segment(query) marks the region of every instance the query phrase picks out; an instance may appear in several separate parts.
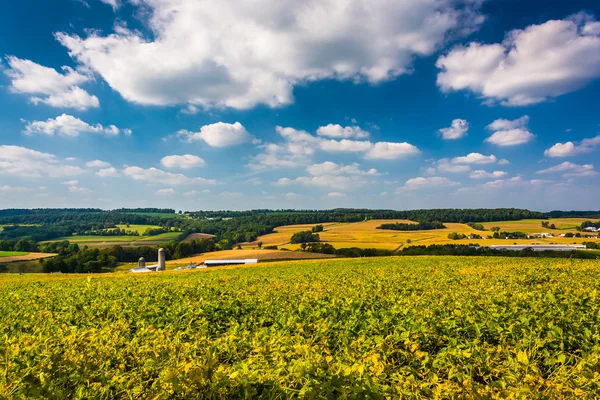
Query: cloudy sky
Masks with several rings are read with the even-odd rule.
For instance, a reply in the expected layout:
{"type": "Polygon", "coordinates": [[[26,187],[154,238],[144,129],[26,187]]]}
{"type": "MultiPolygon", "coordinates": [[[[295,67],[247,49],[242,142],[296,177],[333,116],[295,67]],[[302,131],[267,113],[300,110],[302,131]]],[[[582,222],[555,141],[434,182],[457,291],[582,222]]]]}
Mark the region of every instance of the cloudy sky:
{"type": "Polygon", "coordinates": [[[4,4],[0,19],[0,207],[169,207],[186,210],[209,209],[364,207],[375,208],[494,207],[516,206],[539,210],[564,209],[598,209],[600,189],[600,4],[595,0],[546,0],[543,7],[535,0],[89,0],[29,0],[4,4]]]}

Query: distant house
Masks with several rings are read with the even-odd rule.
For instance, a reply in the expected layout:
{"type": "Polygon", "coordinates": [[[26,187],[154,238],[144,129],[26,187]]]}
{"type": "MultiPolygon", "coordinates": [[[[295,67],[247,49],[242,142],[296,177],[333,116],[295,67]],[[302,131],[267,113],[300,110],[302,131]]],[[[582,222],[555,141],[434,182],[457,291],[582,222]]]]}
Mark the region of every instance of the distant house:
{"type": "Polygon", "coordinates": [[[531,236],[531,237],[536,238],[548,238],[553,237],[555,236],[551,233],[533,233],[531,236]]]}
{"type": "Polygon", "coordinates": [[[594,227],[588,227],[584,228],[585,231],[592,232],[598,232],[599,230],[598,228],[594,227]]]}

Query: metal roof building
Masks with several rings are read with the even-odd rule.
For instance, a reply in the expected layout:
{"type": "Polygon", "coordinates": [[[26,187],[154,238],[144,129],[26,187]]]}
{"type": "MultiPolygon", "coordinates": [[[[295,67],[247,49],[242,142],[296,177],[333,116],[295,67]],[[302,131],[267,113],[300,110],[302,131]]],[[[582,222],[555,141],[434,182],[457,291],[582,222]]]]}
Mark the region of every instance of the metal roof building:
{"type": "Polygon", "coordinates": [[[540,245],[490,245],[489,248],[497,250],[511,250],[518,251],[528,249],[535,251],[566,251],[583,250],[587,248],[586,245],[570,244],[542,244],[540,245]]]}
{"type": "Polygon", "coordinates": [[[258,259],[233,259],[229,260],[205,260],[203,265],[210,266],[234,265],[249,264],[254,264],[258,263],[258,259]]]}

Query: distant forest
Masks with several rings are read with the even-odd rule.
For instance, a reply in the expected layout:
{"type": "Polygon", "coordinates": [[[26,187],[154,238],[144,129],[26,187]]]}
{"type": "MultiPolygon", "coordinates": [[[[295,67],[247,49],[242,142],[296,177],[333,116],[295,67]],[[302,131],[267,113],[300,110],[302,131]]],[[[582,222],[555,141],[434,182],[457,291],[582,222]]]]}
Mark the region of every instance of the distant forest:
{"type": "MultiPolygon", "coordinates": [[[[404,229],[441,227],[445,223],[466,223],[472,225],[483,222],[525,219],[545,219],[551,217],[582,217],[593,218],[600,215],[600,211],[576,212],[572,211],[544,213],[515,208],[483,209],[442,209],[397,211],[393,210],[347,209],[317,210],[261,210],[239,211],[202,211],[179,213],[172,209],[148,208],[111,210],[91,209],[14,209],[0,210],[0,250],[58,252],[59,256],[43,262],[45,271],[82,272],[100,271],[104,267],[113,267],[117,262],[134,261],[142,255],[149,260],[153,259],[157,246],[146,246],[134,249],[115,246],[103,249],[82,247],[66,242],[43,244],[39,242],[77,235],[101,233],[121,225],[133,224],[158,226],[164,231],[180,231],[178,239],[160,246],[166,248],[169,258],[180,258],[199,251],[231,249],[240,242],[250,242],[265,234],[272,233],[277,226],[300,224],[318,224],[330,222],[358,222],[368,220],[410,220],[416,223],[399,226],[392,224],[391,229],[400,228],[404,229]],[[186,243],[180,241],[190,234],[202,232],[215,235],[214,239],[208,239],[186,243]]],[[[306,250],[349,256],[361,256],[384,255],[383,251],[352,249],[334,249],[327,244],[311,243],[306,250]]]]}

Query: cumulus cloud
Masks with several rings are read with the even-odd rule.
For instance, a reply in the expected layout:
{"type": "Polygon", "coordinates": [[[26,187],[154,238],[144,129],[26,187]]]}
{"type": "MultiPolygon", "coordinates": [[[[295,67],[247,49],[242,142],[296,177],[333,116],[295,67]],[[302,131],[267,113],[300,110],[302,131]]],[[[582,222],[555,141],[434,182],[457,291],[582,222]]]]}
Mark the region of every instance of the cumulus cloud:
{"type": "Polygon", "coordinates": [[[4,72],[11,81],[9,90],[14,93],[31,95],[29,101],[34,104],[42,103],[55,108],[73,108],[79,110],[85,110],[99,107],[99,101],[97,97],[90,94],[79,86],[93,79],[90,75],[76,71],[69,67],[62,67],[63,73],[58,72],[54,69],[43,66],[29,60],[20,59],[13,56],[7,56],[8,67],[4,72]]]}
{"type": "Polygon", "coordinates": [[[198,178],[200,177],[192,178],[188,177],[182,174],[177,174],[166,172],[156,168],[150,168],[146,169],[135,166],[129,166],[124,168],[123,173],[126,176],[130,177],[135,180],[148,182],[151,183],[177,185],[202,184],[217,184],[216,180],[212,179],[198,178]]]}
{"type": "Polygon", "coordinates": [[[507,172],[503,171],[497,171],[489,172],[482,170],[475,170],[477,171],[473,171],[469,174],[470,178],[475,179],[488,179],[501,178],[507,175],[507,172]]]}
{"type": "Polygon", "coordinates": [[[116,0],[99,0],[103,3],[111,6],[115,12],[120,6],[120,1],[116,0]]]}
{"type": "Polygon", "coordinates": [[[163,188],[165,189],[160,189],[155,192],[157,193],[155,194],[164,196],[173,195],[175,194],[175,190],[171,188],[163,188]]]}
{"type": "Polygon", "coordinates": [[[414,191],[414,190],[431,189],[452,187],[461,185],[460,184],[445,177],[432,176],[434,177],[418,177],[407,180],[403,186],[397,189],[397,192],[414,191]]]}
{"type": "Polygon", "coordinates": [[[456,157],[451,160],[451,163],[456,164],[492,164],[497,162],[497,159],[495,155],[486,156],[480,153],[474,153],[476,152],[468,154],[467,156],[456,157]]]}
{"type": "Polygon", "coordinates": [[[526,143],[534,139],[535,135],[530,132],[527,127],[530,118],[527,115],[515,120],[497,119],[485,128],[493,132],[495,132],[484,141],[503,147],[517,145],[526,143]]]}
{"type": "Polygon", "coordinates": [[[343,193],[339,192],[329,192],[327,195],[328,198],[334,198],[345,197],[347,196],[343,193]]]}
{"type": "Polygon", "coordinates": [[[450,140],[459,139],[467,135],[469,127],[469,123],[463,119],[454,119],[452,122],[450,127],[440,129],[438,132],[444,140],[450,140]]]}
{"type": "Polygon", "coordinates": [[[246,166],[252,169],[259,170],[274,168],[285,168],[305,166],[311,163],[311,156],[317,151],[332,153],[363,153],[364,159],[396,159],[420,153],[418,148],[408,143],[375,142],[345,139],[340,140],[328,139],[319,136],[315,136],[306,131],[288,127],[277,126],[276,131],[284,140],[282,144],[268,143],[258,146],[264,151],[252,159],[246,166]]]}
{"type": "Polygon", "coordinates": [[[0,186],[0,192],[5,193],[10,193],[8,194],[15,193],[26,193],[35,192],[36,190],[32,188],[26,187],[21,187],[6,185],[2,185],[4,186],[0,186]]]}
{"type": "Polygon", "coordinates": [[[309,176],[301,176],[294,179],[286,178],[280,178],[275,184],[283,186],[298,183],[309,186],[328,187],[345,190],[365,185],[370,182],[364,178],[378,176],[379,174],[376,169],[361,170],[358,163],[347,165],[339,164],[328,161],[323,163],[311,165],[306,168],[309,176]]]}
{"type": "Polygon", "coordinates": [[[102,177],[119,177],[120,175],[118,171],[114,168],[112,167],[108,167],[110,168],[105,168],[101,169],[96,172],[96,175],[102,177]]]}
{"type": "Polygon", "coordinates": [[[385,142],[379,142],[374,144],[372,148],[365,154],[365,159],[377,159],[392,160],[407,156],[415,155],[420,153],[420,150],[415,146],[405,142],[401,143],[385,142]]]}
{"type": "Polygon", "coordinates": [[[363,130],[357,126],[351,126],[343,127],[338,124],[328,124],[328,125],[320,127],[316,130],[317,135],[331,138],[340,139],[348,139],[352,138],[361,139],[367,138],[370,136],[369,132],[363,130]]]}
{"type": "Polygon", "coordinates": [[[27,123],[23,132],[26,135],[42,134],[52,136],[55,134],[68,137],[76,137],[83,133],[96,133],[103,134],[107,136],[115,136],[121,133],[131,136],[131,130],[127,129],[118,129],[115,125],[111,125],[104,127],[100,124],[91,125],[85,122],[80,119],[70,115],[64,114],[54,118],[50,118],[46,121],[22,121],[27,123]]]}
{"type": "Polygon", "coordinates": [[[464,90],[472,91],[488,101],[501,103],[506,106],[523,106],[542,102],[579,89],[600,76],[600,24],[587,14],[579,14],[564,20],[551,20],[539,25],[532,25],[522,30],[514,30],[507,33],[502,43],[486,44],[472,42],[466,46],[455,47],[446,55],[440,57],[436,64],[441,70],[437,78],[437,85],[445,92],[464,90]]]}
{"type": "Polygon", "coordinates": [[[49,177],[53,178],[78,176],[86,172],[78,166],[60,164],[56,156],[49,153],[45,153],[19,146],[4,145],[0,145],[0,175],[16,176],[21,177],[49,177]]]}
{"type": "Polygon", "coordinates": [[[569,141],[565,143],[557,143],[545,151],[544,153],[547,157],[556,158],[561,158],[568,157],[590,152],[594,150],[595,148],[600,147],[600,135],[593,138],[584,139],[580,142],[575,142],[569,141]]]}
{"type": "Polygon", "coordinates": [[[526,180],[520,176],[516,176],[508,179],[500,179],[488,182],[480,186],[476,186],[479,188],[490,189],[506,189],[522,187],[532,187],[536,188],[549,183],[549,181],[543,180],[526,180]]]}
{"type": "Polygon", "coordinates": [[[74,186],[69,186],[68,191],[75,194],[89,194],[93,193],[93,191],[89,189],[84,187],[74,186]]]}
{"type": "Polygon", "coordinates": [[[60,183],[63,185],[70,186],[74,186],[78,185],[79,181],[77,180],[70,180],[68,181],[64,181],[60,183]]]}
{"type": "Polygon", "coordinates": [[[308,173],[315,176],[324,175],[355,175],[374,176],[378,175],[377,169],[373,168],[365,171],[360,169],[360,165],[358,163],[354,163],[349,165],[343,165],[339,164],[329,161],[323,163],[311,165],[306,169],[308,173]]]}
{"type": "Polygon", "coordinates": [[[202,2],[195,0],[162,1],[158,0],[138,0],[130,2],[144,10],[138,14],[151,33],[147,35],[119,24],[109,36],[93,30],[84,38],[59,32],[55,37],[67,48],[72,57],[100,75],[109,85],[126,99],[135,103],[151,105],[188,104],[196,106],[226,106],[243,109],[260,104],[275,107],[293,103],[293,88],[296,84],[325,79],[382,82],[411,72],[414,57],[431,55],[451,39],[464,36],[474,31],[484,19],[478,13],[480,1],[437,0],[433,1],[341,0],[294,0],[241,2],[233,0],[202,2]]]}
{"type": "Polygon", "coordinates": [[[499,131],[503,131],[517,129],[527,129],[530,118],[528,115],[525,115],[515,120],[497,119],[490,124],[485,128],[493,132],[499,131]]]}
{"type": "Polygon", "coordinates": [[[562,173],[562,176],[566,178],[579,177],[589,177],[598,175],[598,172],[595,171],[593,164],[587,164],[581,165],[569,162],[565,162],[549,168],[537,171],[537,174],[551,174],[562,173]]]}
{"type": "Polygon", "coordinates": [[[218,122],[213,124],[202,126],[199,132],[192,132],[185,130],[179,131],[176,135],[184,140],[188,142],[199,141],[205,141],[209,146],[216,147],[226,147],[241,144],[250,141],[251,137],[250,135],[242,124],[238,122],[231,124],[222,122],[218,122]]]}
{"type": "Polygon", "coordinates": [[[168,169],[178,168],[183,169],[187,169],[205,166],[206,164],[204,160],[200,157],[194,155],[187,154],[183,155],[175,155],[167,156],[161,159],[161,165],[168,169]]]}
{"type": "Polygon", "coordinates": [[[111,164],[107,162],[100,160],[94,160],[86,163],[85,165],[90,168],[107,168],[111,166],[111,164]]]}

